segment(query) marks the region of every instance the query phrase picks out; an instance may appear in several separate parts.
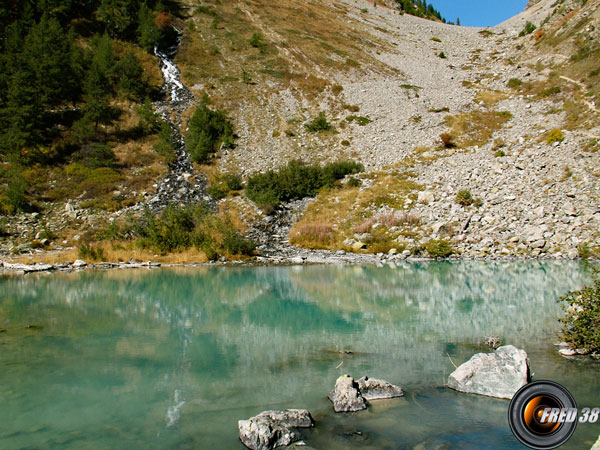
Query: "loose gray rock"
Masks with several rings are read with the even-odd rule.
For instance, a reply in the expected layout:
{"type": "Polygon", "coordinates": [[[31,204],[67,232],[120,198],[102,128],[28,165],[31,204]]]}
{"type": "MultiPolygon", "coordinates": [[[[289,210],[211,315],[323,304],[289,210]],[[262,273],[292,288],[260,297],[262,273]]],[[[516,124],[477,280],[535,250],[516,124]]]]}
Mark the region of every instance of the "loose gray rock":
{"type": "Polygon", "coordinates": [[[347,375],[340,376],[336,381],[334,389],[330,393],[328,397],[332,401],[335,412],[350,412],[364,410],[367,406],[365,400],[358,389],[358,385],[350,375],[346,374],[347,375]]]}
{"type": "Polygon", "coordinates": [[[392,384],[384,380],[369,378],[368,376],[364,376],[357,381],[360,393],[364,399],[369,400],[384,399],[404,396],[404,393],[400,387],[392,384]]]}
{"type": "Polygon", "coordinates": [[[511,345],[499,347],[494,353],[481,353],[474,355],[471,359],[460,366],[449,376],[448,387],[461,392],[477,394],[501,398],[511,399],[518,389],[528,383],[530,379],[529,362],[526,352],[511,345]]]}
{"type": "Polygon", "coordinates": [[[286,446],[301,440],[301,436],[294,428],[306,428],[314,426],[314,421],[308,410],[302,409],[288,409],[276,411],[265,411],[256,416],[246,420],[238,420],[238,426],[240,439],[245,446],[253,450],[270,450],[282,446],[286,446]]]}
{"type": "Polygon", "coordinates": [[[592,450],[600,450],[600,435],[598,439],[591,449],[592,450]]]}

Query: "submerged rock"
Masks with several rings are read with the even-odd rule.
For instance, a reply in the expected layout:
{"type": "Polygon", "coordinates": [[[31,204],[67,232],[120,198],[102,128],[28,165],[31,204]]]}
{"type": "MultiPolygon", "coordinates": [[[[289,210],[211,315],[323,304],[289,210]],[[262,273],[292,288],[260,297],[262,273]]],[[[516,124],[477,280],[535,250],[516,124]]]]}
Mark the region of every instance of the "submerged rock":
{"type": "Polygon", "coordinates": [[[517,390],[529,382],[530,378],[528,357],[526,352],[511,345],[507,345],[498,348],[495,352],[475,354],[471,359],[458,367],[450,376],[448,382],[448,387],[461,392],[477,394],[501,398],[511,399],[517,390]]]}
{"type": "Polygon", "coordinates": [[[282,446],[286,446],[301,440],[301,436],[295,428],[305,427],[305,428],[314,426],[314,421],[308,410],[302,409],[287,409],[276,411],[265,411],[256,416],[246,420],[238,420],[238,426],[240,439],[245,446],[254,450],[270,450],[282,446]]]}
{"type": "Polygon", "coordinates": [[[358,385],[350,375],[346,374],[337,378],[334,388],[330,393],[328,397],[332,401],[335,412],[350,412],[364,410],[367,406],[365,400],[358,389],[358,385]]]}
{"type": "Polygon", "coordinates": [[[404,396],[404,393],[400,387],[392,384],[384,380],[369,378],[367,375],[358,380],[357,382],[360,393],[364,399],[368,400],[385,399],[404,396]]]}

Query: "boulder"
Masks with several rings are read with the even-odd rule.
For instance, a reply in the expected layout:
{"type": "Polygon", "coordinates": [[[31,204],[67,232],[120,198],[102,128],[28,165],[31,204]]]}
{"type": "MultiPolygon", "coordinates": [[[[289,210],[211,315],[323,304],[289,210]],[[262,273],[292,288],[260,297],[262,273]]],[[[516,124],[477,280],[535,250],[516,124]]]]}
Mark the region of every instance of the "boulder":
{"type": "Polygon", "coordinates": [[[363,398],[367,400],[385,399],[404,396],[402,389],[398,386],[392,384],[384,380],[369,378],[367,375],[358,380],[357,384],[358,384],[359,391],[363,398]]]}
{"type": "Polygon", "coordinates": [[[519,389],[530,381],[529,362],[526,352],[511,345],[499,347],[494,353],[480,353],[475,355],[468,361],[458,367],[449,377],[448,387],[461,392],[477,394],[501,398],[511,399],[518,389],[519,389]]]}
{"type": "Polygon", "coordinates": [[[600,435],[598,439],[591,449],[592,450],[600,450],[600,435]]]}
{"type": "Polygon", "coordinates": [[[367,406],[365,400],[358,389],[358,385],[350,375],[346,374],[347,375],[340,376],[336,381],[334,389],[330,393],[328,397],[332,401],[335,412],[350,412],[364,410],[367,406]]]}
{"type": "Polygon", "coordinates": [[[87,264],[85,261],[78,259],[71,265],[75,268],[81,268],[86,266],[87,264]]]}
{"type": "Polygon", "coordinates": [[[240,439],[245,446],[253,450],[270,450],[282,446],[287,446],[302,439],[296,428],[314,426],[314,421],[308,410],[302,409],[287,409],[276,411],[265,411],[256,416],[246,420],[238,420],[238,426],[240,439]]]}

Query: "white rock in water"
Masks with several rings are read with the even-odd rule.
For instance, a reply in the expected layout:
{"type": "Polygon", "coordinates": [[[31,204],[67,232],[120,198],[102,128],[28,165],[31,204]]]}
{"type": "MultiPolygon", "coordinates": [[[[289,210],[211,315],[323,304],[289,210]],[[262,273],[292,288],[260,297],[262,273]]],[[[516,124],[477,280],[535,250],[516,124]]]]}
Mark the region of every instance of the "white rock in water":
{"type": "Polygon", "coordinates": [[[79,259],[72,264],[73,267],[78,268],[84,267],[88,264],[84,261],[79,259]]]}
{"type": "Polygon", "coordinates": [[[358,385],[350,375],[346,374],[337,378],[334,389],[330,393],[328,397],[333,404],[333,407],[336,412],[350,412],[364,410],[367,406],[365,400],[358,389],[358,385]]]}
{"type": "Polygon", "coordinates": [[[511,345],[499,347],[494,353],[480,353],[475,355],[468,361],[458,367],[449,377],[448,387],[461,392],[477,394],[501,398],[511,399],[517,390],[529,382],[530,378],[528,357],[526,352],[511,345]]]}
{"type": "Polygon", "coordinates": [[[245,446],[253,450],[270,450],[282,446],[286,446],[290,444],[301,440],[301,435],[293,428],[310,427],[314,426],[314,421],[308,410],[302,409],[287,409],[278,411],[265,411],[247,420],[238,420],[238,426],[240,439],[245,446]]]}

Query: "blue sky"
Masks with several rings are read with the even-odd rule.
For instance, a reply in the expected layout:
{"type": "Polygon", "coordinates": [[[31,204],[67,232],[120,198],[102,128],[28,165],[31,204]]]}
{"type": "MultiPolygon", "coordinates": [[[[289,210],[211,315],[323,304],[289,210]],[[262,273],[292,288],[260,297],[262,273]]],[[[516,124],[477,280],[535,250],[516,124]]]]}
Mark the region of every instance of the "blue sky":
{"type": "Polygon", "coordinates": [[[448,21],[455,22],[458,16],[462,26],[478,26],[483,27],[496,25],[524,10],[527,0],[428,0],[442,15],[448,21]]]}

